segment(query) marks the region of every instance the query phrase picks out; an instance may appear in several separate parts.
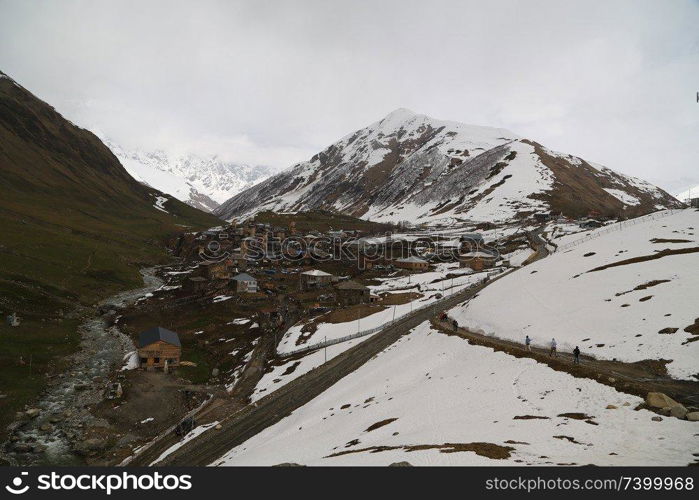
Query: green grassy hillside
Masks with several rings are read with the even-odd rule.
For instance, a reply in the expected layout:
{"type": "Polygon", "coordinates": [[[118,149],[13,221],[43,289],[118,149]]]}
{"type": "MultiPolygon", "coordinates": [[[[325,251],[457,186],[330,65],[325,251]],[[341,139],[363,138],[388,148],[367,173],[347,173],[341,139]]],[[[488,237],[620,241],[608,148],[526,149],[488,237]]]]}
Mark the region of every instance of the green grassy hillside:
{"type": "Polygon", "coordinates": [[[366,233],[376,234],[388,231],[395,231],[396,227],[393,224],[372,222],[347,215],[323,210],[314,210],[306,212],[300,212],[293,214],[287,214],[265,211],[257,213],[254,218],[254,222],[265,223],[287,228],[292,220],[296,225],[296,229],[301,232],[305,232],[313,230],[323,231],[334,230],[357,230],[366,233]]]}

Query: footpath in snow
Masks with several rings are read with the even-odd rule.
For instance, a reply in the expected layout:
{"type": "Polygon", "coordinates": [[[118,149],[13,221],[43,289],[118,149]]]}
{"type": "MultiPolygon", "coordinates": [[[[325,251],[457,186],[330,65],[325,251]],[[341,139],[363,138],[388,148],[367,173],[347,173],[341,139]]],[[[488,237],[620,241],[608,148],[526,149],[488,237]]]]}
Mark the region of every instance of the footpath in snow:
{"type": "Polygon", "coordinates": [[[616,231],[608,232],[574,247],[558,252],[490,285],[475,298],[449,312],[461,325],[475,332],[521,342],[528,333],[536,345],[545,346],[553,337],[557,340],[559,350],[571,351],[577,345],[585,354],[604,359],[616,359],[627,362],[655,359],[671,360],[667,366],[669,374],[676,378],[691,379],[699,373],[699,284],[699,247],[699,211],[687,209],[656,220],[648,220],[616,231]]]}
{"type": "Polygon", "coordinates": [[[313,400],[226,454],[214,465],[270,465],[287,462],[309,465],[386,465],[404,460],[414,465],[513,465],[517,464],[686,465],[694,461],[698,423],[669,418],[656,422],[652,412],[634,409],[642,400],[588,379],[579,379],[527,358],[517,358],[437,332],[426,322],[313,400]]]}

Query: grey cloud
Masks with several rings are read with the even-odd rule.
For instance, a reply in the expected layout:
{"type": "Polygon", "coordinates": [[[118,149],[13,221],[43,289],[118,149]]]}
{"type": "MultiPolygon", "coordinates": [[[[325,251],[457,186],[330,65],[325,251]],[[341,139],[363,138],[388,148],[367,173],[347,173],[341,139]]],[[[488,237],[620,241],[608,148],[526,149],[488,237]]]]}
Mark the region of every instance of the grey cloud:
{"type": "Polygon", "coordinates": [[[690,1],[661,2],[507,1],[481,2],[453,1],[195,1],[43,1],[33,2],[0,0],[0,67],[78,124],[98,130],[129,147],[180,149],[216,153],[233,159],[282,167],[306,158],[338,138],[402,106],[442,119],[503,127],[547,145],[647,179],[674,192],[699,181],[695,166],[699,151],[699,108],[695,96],[699,88],[699,3],[690,1]]]}

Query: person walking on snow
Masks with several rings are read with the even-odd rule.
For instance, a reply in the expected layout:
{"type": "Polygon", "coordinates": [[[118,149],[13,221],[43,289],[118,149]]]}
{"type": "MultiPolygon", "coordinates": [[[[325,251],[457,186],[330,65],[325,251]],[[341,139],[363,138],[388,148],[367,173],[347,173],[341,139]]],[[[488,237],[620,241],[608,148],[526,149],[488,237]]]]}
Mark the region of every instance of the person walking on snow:
{"type": "Polygon", "coordinates": [[[552,338],[550,345],[550,357],[557,357],[557,344],[555,338],[552,338]]]}
{"type": "Polygon", "coordinates": [[[578,346],[577,345],[573,351],[574,359],[574,364],[579,364],[580,362],[579,355],[580,357],[580,350],[578,346]]]}
{"type": "Polygon", "coordinates": [[[527,335],[526,334],[525,342],[526,350],[531,352],[531,338],[527,335]]]}

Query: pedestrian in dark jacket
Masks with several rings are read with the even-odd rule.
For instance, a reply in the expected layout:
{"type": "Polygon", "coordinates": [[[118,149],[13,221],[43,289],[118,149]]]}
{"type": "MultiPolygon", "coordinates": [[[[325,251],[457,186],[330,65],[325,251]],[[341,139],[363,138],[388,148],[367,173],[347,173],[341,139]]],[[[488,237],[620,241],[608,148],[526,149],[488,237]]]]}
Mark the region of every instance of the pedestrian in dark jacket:
{"type": "Polygon", "coordinates": [[[531,351],[531,338],[527,335],[526,334],[525,343],[526,349],[527,351],[531,351]]]}
{"type": "Polygon", "coordinates": [[[454,319],[452,323],[453,325],[454,331],[457,331],[458,327],[458,322],[455,320],[454,319]]]}
{"type": "Polygon", "coordinates": [[[579,355],[580,357],[580,350],[578,346],[577,345],[573,351],[574,359],[574,364],[579,364],[580,362],[579,355]]]}

